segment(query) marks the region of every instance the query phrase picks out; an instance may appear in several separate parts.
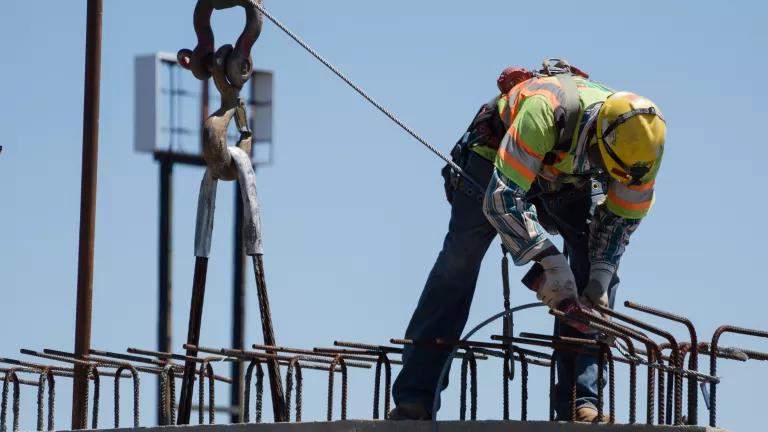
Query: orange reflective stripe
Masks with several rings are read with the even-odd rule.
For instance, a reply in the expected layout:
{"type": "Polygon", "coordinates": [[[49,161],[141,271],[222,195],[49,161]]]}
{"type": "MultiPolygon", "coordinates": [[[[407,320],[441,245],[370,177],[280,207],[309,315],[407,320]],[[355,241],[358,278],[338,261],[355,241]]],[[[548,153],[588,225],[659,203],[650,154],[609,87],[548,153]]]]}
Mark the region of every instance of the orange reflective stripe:
{"type": "Polygon", "coordinates": [[[542,160],[544,156],[537,152],[532,149],[522,138],[517,130],[513,124],[509,128],[508,132],[511,136],[515,143],[519,145],[520,148],[530,155],[540,160],[542,160]]]}
{"type": "Polygon", "coordinates": [[[625,185],[627,188],[631,190],[640,192],[645,191],[652,189],[655,185],[655,180],[648,183],[639,185],[625,185]]]}
{"type": "Polygon", "coordinates": [[[611,189],[608,194],[608,199],[617,205],[621,207],[629,210],[638,211],[642,211],[649,210],[652,204],[652,199],[642,202],[637,203],[633,202],[627,201],[621,198],[616,194],[615,190],[611,189]]]}
{"type": "Polygon", "coordinates": [[[502,160],[512,168],[519,173],[530,182],[532,182],[536,174],[523,164],[519,161],[512,155],[508,153],[504,147],[500,147],[498,154],[502,160]]]}
{"type": "Polygon", "coordinates": [[[533,90],[524,89],[520,92],[520,96],[523,96],[515,99],[515,106],[512,112],[512,117],[510,118],[515,118],[520,107],[524,100],[532,96],[544,96],[552,107],[553,110],[560,106],[560,102],[555,94],[548,90],[543,89],[539,89],[533,90]]]}

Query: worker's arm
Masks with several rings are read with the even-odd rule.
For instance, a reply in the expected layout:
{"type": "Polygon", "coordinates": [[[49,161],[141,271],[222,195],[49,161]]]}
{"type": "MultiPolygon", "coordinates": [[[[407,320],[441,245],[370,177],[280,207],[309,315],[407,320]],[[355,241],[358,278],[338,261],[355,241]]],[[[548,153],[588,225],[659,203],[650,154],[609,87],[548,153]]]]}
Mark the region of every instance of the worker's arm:
{"type": "Polygon", "coordinates": [[[655,171],[646,184],[629,186],[616,181],[611,181],[608,187],[608,194],[604,203],[597,207],[590,228],[590,237],[589,241],[591,269],[589,282],[583,294],[582,299],[585,303],[607,305],[607,294],[609,287],[631,235],[637,228],[642,220],[649,212],[654,200],[655,171]]]}
{"type": "MultiPolygon", "coordinates": [[[[559,307],[565,299],[576,299],[577,293],[574,277],[566,259],[548,238],[538,220],[536,208],[525,200],[525,195],[542,166],[544,155],[553,148],[555,140],[554,114],[545,97],[533,96],[523,102],[511,120],[506,122],[507,132],[499,148],[495,163],[496,167],[487,191],[484,203],[484,211],[489,221],[498,231],[515,264],[522,265],[532,260],[538,262],[544,270],[541,281],[533,287],[538,299],[553,308],[559,307]]],[[[511,110],[501,110],[507,113],[511,110]]]]}
{"type": "MultiPolygon", "coordinates": [[[[496,228],[516,265],[523,265],[536,258],[540,258],[559,252],[548,238],[538,220],[535,206],[525,201],[524,197],[542,166],[544,155],[554,147],[555,138],[554,112],[544,96],[534,96],[527,98],[515,111],[508,108],[499,111],[508,118],[501,117],[507,131],[499,147],[495,162],[496,169],[487,190],[484,207],[484,211],[491,224],[496,228]]],[[[507,103],[504,98],[500,103],[507,103]]]]}

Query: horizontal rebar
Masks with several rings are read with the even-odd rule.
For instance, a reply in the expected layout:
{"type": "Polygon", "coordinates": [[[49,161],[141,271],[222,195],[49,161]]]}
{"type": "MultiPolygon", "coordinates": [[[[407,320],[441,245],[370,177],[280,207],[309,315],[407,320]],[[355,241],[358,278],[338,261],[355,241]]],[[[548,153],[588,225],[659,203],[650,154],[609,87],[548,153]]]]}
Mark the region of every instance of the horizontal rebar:
{"type": "MultiPolygon", "coordinates": [[[[265,359],[290,361],[295,357],[277,355],[252,351],[228,349],[225,348],[219,349],[207,347],[196,346],[185,344],[183,348],[208,353],[214,353],[222,354],[233,357],[248,359],[265,359]]],[[[314,363],[326,364],[331,365],[333,361],[326,358],[298,355],[298,360],[308,361],[314,363]]],[[[371,365],[366,363],[346,362],[346,366],[350,367],[370,369],[371,365]]],[[[302,367],[305,365],[302,362],[302,367]]]]}

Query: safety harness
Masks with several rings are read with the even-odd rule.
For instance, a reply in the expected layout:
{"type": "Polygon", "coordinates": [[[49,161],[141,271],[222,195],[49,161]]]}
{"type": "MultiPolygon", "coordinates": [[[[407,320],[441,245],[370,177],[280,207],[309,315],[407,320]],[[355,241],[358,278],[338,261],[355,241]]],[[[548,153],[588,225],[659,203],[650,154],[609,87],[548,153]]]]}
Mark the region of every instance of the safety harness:
{"type": "Polygon", "coordinates": [[[543,161],[543,165],[553,165],[556,161],[558,153],[570,151],[573,136],[578,126],[580,115],[580,98],[569,64],[563,60],[551,58],[543,61],[543,68],[539,72],[539,76],[546,76],[555,77],[558,81],[563,92],[563,97],[560,105],[554,110],[555,121],[557,132],[557,137],[555,145],[550,151],[545,154],[543,161]]]}

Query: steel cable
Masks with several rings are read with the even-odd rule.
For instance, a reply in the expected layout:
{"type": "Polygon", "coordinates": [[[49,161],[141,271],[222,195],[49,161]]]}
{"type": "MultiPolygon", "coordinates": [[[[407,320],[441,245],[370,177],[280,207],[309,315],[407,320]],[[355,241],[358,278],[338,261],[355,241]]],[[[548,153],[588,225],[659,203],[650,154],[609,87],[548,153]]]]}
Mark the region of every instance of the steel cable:
{"type": "Polygon", "coordinates": [[[253,5],[272,22],[305,50],[316,59],[386,116],[424,146],[430,151],[448,164],[454,170],[482,193],[487,189],[482,186],[472,177],[443,153],[407,125],[391,112],[383,106],[342,72],[317,52],[302,39],[271,14],[258,2],[250,0],[253,5]]]}

